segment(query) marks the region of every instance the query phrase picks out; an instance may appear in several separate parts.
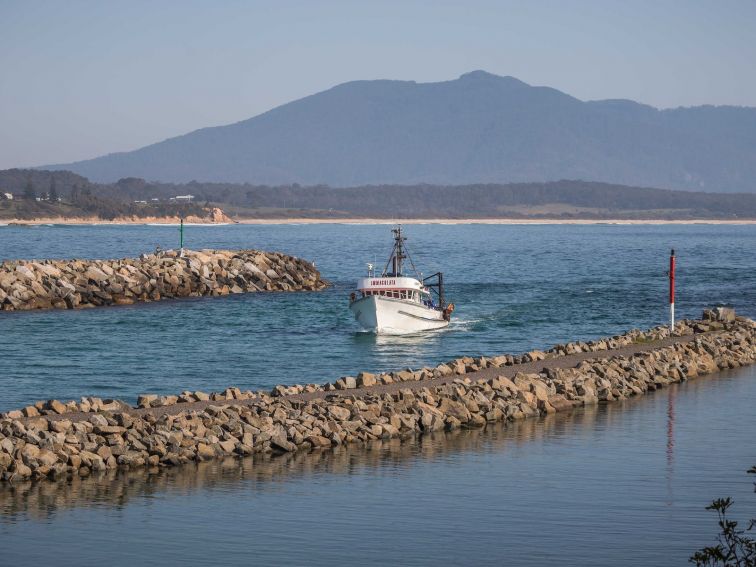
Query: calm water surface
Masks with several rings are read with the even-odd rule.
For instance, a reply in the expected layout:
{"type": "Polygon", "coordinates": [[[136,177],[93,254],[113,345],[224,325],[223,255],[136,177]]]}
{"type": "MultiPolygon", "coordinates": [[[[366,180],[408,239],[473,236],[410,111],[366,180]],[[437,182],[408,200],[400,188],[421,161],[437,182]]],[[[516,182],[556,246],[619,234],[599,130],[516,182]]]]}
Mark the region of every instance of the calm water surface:
{"type": "Polygon", "coordinates": [[[233,460],[192,465],[151,475],[141,471],[63,484],[46,483],[0,488],[0,545],[3,565],[220,565],[404,564],[409,565],[684,565],[695,548],[712,543],[716,532],[715,517],[703,507],[718,496],[734,496],[734,517],[743,520],[756,515],[756,496],[747,469],[756,463],[756,370],[742,369],[695,381],[625,402],[475,431],[429,436],[412,443],[378,443],[370,450],[353,448],[320,454],[286,456],[269,460],[233,460]]]}

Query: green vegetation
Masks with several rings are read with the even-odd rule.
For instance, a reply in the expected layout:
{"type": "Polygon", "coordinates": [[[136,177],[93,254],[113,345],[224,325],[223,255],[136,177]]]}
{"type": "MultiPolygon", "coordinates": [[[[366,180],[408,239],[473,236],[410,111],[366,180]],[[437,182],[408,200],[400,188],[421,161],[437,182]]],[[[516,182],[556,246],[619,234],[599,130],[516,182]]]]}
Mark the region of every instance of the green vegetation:
{"type": "Polygon", "coordinates": [[[172,213],[184,205],[169,201],[175,196],[190,194],[196,203],[216,204],[228,212],[244,218],[316,217],[325,218],[495,218],[550,219],[666,219],[678,220],[701,219],[756,219],[756,194],[718,194],[667,190],[578,181],[564,181],[545,183],[484,184],[449,186],[429,185],[390,185],[355,187],[300,186],[296,184],[277,186],[199,182],[180,184],[149,182],[139,178],[124,178],[113,184],[97,184],[71,172],[34,170],[0,170],[0,192],[9,191],[23,197],[37,188],[49,186],[50,203],[56,203],[53,193],[70,204],[106,218],[125,215],[149,216],[172,213]]]}
{"type": "Polygon", "coordinates": [[[36,195],[33,184],[30,177],[25,185],[24,192],[24,198],[28,200],[35,200],[36,195]]]}
{"type": "MultiPolygon", "coordinates": [[[[738,522],[728,517],[728,511],[734,503],[730,497],[714,500],[706,509],[716,511],[718,518],[719,532],[716,545],[702,548],[694,553],[688,561],[700,567],[718,566],[733,567],[751,567],[756,566],[756,540],[748,535],[756,525],[756,519],[751,519],[746,529],[738,529],[738,522]]],[[[756,474],[756,467],[752,467],[747,473],[756,474]]],[[[756,482],[754,486],[756,493],[756,482]]]]}
{"type": "Polygon", "coordinates": [[[207,214],[207,210],[199,204],[166,202],[139,204],[111,198],[98,196],[88,187],[81,188],[75,186],[67,198],[54,197],[57,191],[55,187],[51,187],[50,196],[38,201],[33,197],[17,197],[12,200],[0,199],[0,219],[32,220],[42,218],[95,218],[106,220],[127,217],[143,218],[148,217],[178,217],[197,216],[202,217],[207,214]]]}

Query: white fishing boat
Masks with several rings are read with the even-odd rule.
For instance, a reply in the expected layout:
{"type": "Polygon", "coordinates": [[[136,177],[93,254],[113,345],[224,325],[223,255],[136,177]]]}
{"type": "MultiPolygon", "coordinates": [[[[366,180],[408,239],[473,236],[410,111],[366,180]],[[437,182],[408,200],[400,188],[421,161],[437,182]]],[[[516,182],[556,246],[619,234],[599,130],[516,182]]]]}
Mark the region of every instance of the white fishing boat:
{"type": "Polygon", "coordinates": [[[416,270],[407,250],[401,227],[392,229],[394,236],[394,245],[387,264],[380,276],[376,275],[373,264],[368,264],[368,276],[357,280],[357,291],[352,293],[350,299],[350,308],[359,324],[365,329],[376,333],[389,334],[403,334],[438,329],[448,326],[455,306],[445,301],[443,278],[441,271],[425,278],[416,270]],[[409,274],[404,272],[404,260],[408,260],[412,270],[409,274]]]}

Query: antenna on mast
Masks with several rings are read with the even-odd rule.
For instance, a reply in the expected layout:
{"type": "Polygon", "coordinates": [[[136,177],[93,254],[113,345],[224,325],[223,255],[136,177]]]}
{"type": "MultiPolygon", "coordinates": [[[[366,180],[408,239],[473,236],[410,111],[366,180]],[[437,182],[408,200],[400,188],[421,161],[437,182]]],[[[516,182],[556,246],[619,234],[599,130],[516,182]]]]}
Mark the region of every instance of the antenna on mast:
{"type": "Polygon", "coordinates": [[[390,257],[383,272],[383,276],[390,276],[401,277],[404,275],[403,270],[403,260],[409,259],[413,272],[417,273],[414,263],[404,245],[406,239],[403,235],[401,225],[397,225],[392,231],[395,241],[393,249],[390,257]]]}

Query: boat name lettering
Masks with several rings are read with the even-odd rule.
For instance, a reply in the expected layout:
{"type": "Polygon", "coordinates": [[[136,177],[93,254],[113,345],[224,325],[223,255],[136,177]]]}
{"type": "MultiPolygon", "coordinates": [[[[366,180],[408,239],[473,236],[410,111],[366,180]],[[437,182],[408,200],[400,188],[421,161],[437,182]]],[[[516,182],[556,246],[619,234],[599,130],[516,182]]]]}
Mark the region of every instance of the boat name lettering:
{"type": "Polygon", "coordinates": [[[371,283],[372,286],[379,286],[396,285],[396,280],[390,279],[385,279],[381,280],[372,280],[371,283]]]}

